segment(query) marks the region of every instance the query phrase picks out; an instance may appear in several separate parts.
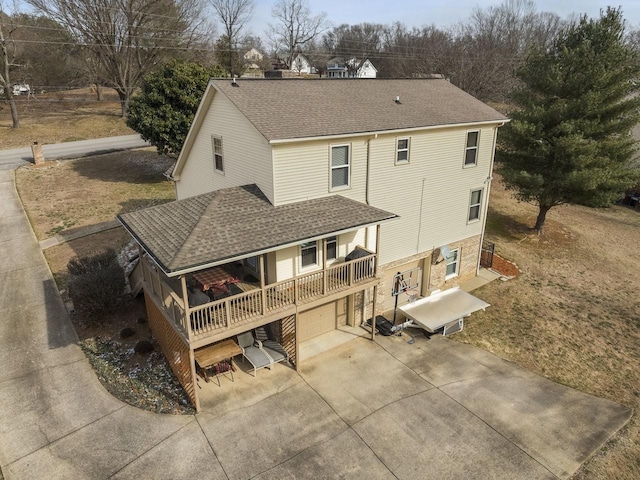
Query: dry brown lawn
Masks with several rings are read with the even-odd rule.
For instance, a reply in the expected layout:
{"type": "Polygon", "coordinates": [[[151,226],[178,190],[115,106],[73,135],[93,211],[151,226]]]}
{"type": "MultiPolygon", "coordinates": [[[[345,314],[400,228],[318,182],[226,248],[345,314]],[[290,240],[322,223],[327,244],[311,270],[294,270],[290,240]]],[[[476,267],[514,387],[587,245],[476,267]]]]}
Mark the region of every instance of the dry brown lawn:
{"type": "MultiPolygon", "coordinates": [[[[492,307],[471,317],[464,331],[452,338],[481,347],[541,375],[591,394],[621,403],[637,411],[640,406],[640,262],[640,213],[621,206],[604,209],[592,209],[576,206],[563,206],[550,210],[545,233],[540,237],[528,230],[535,221],[537,209],[530,205],[516,202],[498,181],[493,184],[487,230],[487,239],[496,242],[496,252],[517,264],[522,273],[515,279],[505,282],[493,282],[478,292],[492,307]]],[[[640,479],[640,423],[635,412],[631,422],[576,474],[576,478],[640,479]]]]}
{"type": "Polygon", "coordinates": [[[127,212],[175,199],[173,186],[162,174],[173,162],[169,159],[158,155],[150,149],[145,149],[107,154],[74,160],[53,162],[42,168],[36,168],[30,165],[19,168],[16,172],[17,187],[37,236],[41,240],[63,231],[70,232],[77,228],[115,219],[116,214],[127,212]]]}
{"type": "Polygon", "coordinates": [[[120,104],[116,93],[111,89],[103,89],[103,101],[97,101],[94,93],[88,88],[67,91],[15,97],[21,126],[17,129],[13,129],[8,105],[0,102],[0,149],[9,149],[29,146],[35,141],[46,144],[131,134],[136,133],[128,127],[120,116],[120,104]]]}

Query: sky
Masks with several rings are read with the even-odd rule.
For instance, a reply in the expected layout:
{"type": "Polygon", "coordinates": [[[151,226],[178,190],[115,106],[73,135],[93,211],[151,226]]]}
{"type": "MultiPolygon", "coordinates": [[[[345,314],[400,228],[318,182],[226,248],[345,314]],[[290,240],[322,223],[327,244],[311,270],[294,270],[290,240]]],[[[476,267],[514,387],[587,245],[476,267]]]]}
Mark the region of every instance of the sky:
{"type": "MultiPolygon", "coordinates": [[[[499,0],[458,0],[454,2],[449,0],[309,0],[313,13],[325,12],[329,20],[336,26],[343,23],[356,24],[365,22],[388,24],[399,21],[410,27],[419,27],[434,24],[443,28],[467,19],[476,5],[483,8],[503,3],[499,0]]],[[[605,1],[589,0],[536,0],[537,10],[553,12],[564,18],[575,13],[585,13],[592,17],[599,16],[599,11],[609,5],[622,7],[623,14],[629,26],[636,28],[640,27],[640,0],[619,0],[610,4],[605,1]]],[[[256,6],[250,28],[253,34],[262,37],[267,25],[271,20],[271,9],[276,0],[254,0],[256,6]]]]}

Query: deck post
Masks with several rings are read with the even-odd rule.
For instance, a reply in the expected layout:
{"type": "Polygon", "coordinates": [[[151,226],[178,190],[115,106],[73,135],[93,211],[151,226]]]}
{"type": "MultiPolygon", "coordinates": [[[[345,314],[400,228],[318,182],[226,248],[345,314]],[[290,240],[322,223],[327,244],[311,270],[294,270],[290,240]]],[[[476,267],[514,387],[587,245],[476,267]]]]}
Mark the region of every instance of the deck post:
{"type": "Polygon", "coordinates": [[[326,239],[322,239],[323,253],[323,295],[327,295],[327,244],[326,239]]]}
{"type": "Polygon", "coordinates": [[[265,287],[265,283],[264,260],[264,255],[260,255],[259,258],[260,282],[261,293],[262,307],[262,315],[266,315],[267,311],[267,305],[265,287]]]}
{"type": "MultiPolygon", "coordinates": [[[[190,367],[193,385],[194,390],[195,404],[196,413],[199,413],[201,409],[200,404],[198,392],[199,389],[197,383],[197,375],[196,371],[194,351],[190,346],[189,351],[189,357],[190,367]]],[[[189,331],[190,333],[190,328],[189,331]]]]}
{"type": "Polygon", "coordinates": [[[180,277],[182,289],[184,308],[184,317],[185,315],[184,321],[186,325],[188,339],[191,341],[192,337],[192,333],[190,317],[190,311],[186,281],[186,275],[181,275],[180,277]]]}
{"type": "Polygon", "coordinates": [[[376,241],[375,252],[376,254],[375,267],[374,271],[376,276],[378,275],[379,271],[379,257],[380,235],[380,225],[379,223],[376,227],[376,241]]]}
{"type": "MultiPolygon", "coordinates": [[[[376,311],[377,289],[377,285],[374,285],[373,288],[372,312],[371,327],[371,340],[375,342],[375,329],[376,321],[375,323],[376,315],[376,311]]],[[[363,319],[363,322],[366,322],[366,319],[363,319]]]]}

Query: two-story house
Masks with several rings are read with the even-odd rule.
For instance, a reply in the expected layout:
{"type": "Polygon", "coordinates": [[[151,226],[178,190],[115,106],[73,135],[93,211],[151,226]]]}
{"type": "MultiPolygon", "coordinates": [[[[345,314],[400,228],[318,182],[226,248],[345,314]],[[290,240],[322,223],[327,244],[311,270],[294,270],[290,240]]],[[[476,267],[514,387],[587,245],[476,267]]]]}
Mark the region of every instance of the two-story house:
{"type": "Polygon", "coordinates": [[[178,201],[119,216],[121,221],[143,250],[144,289],[150,325],[183,386],[196,405],[194,350],[266,324],[288,352],[294,366],[299,363],[299,344],[344,325],[354,326],[394,307],[394,275],[409,271],[423,297],[435,289],[446,288],[477,273],[487,208],[497,130],[508,119],[443,79],[365,80],[245,80],[213,79],[209,83],[173,173],[178,201]],[[444,245],[450,253],[444,260],[439,253],[444,245]]]}
{"type": "Polygon", "coordinates": [[[367,58],[360,60],[356,58],[352,58],[346,61],[340,57],[334,57],[328,61],[327,66],[326,74],[328,78],[377,78],[377,70],[371,61],[367,58]]]}

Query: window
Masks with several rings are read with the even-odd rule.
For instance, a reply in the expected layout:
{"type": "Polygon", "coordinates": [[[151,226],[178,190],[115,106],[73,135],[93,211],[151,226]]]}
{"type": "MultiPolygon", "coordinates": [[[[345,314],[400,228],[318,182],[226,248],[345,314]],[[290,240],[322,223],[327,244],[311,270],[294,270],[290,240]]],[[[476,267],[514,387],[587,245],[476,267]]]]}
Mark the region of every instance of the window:
{"type": "Polygon", "coordinates": [[[332,237],[327,238],[326,243],[326,256],[327,261],[336,259],[338,251],[337,238],[336,236],[332,237]]]}
{"type": "Polygon", "coordinates": [[[460,250],[456,249],[451,251],[450,256],[446,258],[446,272],[445,279],[453,278],[458,275],[459,263],[459,254],[460,250]]]}
{"type": "Polygon", "coordinates": [[[220,172],[224,172],[223,152],[222,147],[222,138],[218,136],[212,136],[213,151],[214,157],[214,166],[216,171],[220,172]]]}
{"type": "Polygon", "coordinates": [[[468,219],[469,222],[475,221],[479,220],[480,216],[482,196],[482,189],[481,189],[471,191],[470,199],[468,219]]]}
{"type": "Polygon", "coordinates": [[[409,162],[409,154],[410,138],[402,138],[397,140],[396,164],[401,164],[409,162]]]}
{"type": "Polygon", "coordinates": [[[331,146],[331,189],[337,189],[347,187],[349,186],[350,178],[350,149],[349,145],[331,146]]]}
{"type": "Polygon", "coordinates": [[[301,267],[303,268],[315,265],[318,263],[317,258],[317,242],[306,242],[301,244],[301,267]]]}
{"type": "Polygon", "coordinates": [[[257,271],[258,271],[258,257],[254,256],[255,257],[250,257],[246,259],[246,262],[247,264],[252,270],[257,271]]]}
{"type": "Polygon", "coordinates": [[[477,164],[477,160],[479,137],[479,131],[468,131],[467,136],[465,155],[464,166],[471,166],[477,164]]]}

